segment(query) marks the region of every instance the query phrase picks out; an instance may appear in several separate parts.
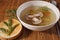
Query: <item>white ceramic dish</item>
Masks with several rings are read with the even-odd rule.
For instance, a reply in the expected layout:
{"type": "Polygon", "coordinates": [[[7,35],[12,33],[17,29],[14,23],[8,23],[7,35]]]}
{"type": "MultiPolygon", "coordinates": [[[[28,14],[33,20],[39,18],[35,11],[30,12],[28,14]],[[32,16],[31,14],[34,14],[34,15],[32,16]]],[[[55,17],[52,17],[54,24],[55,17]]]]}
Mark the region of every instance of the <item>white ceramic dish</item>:
{"type": "Polygon", "coordinates": [[[59,19],[59,12],[58,8],[54,5],[48,2],[44,1],[29,1],[25,3],[24,3],[18,7],[17,12],[18,13],[16,13],[19,20],[22,24],[23,26],[31,30],[40,31],[46,30],[54,26],[59,19]],[[53,11],[56,15],[56,20],[52,23],[48,25],[44,26],[35,26],[24,23],[20,18],[20,15],[22,11],[23,10],[28,7],[32,5],[37,6],[46,6],[52,10],[53,10],[53,11]]]}

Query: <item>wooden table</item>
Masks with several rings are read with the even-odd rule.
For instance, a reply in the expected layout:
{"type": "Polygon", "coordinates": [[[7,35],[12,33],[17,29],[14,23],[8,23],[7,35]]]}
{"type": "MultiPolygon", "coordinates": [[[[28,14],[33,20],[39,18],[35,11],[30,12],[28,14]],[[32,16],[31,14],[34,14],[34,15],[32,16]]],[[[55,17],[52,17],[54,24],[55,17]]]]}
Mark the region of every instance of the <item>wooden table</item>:
{"type": "MultiPolygon", "coordinates": [[[[60,40],[60,37],[58,36],[56,28],[57,26],[55,24],[55,26],[48,30],[44,31],[40,32],[42,31],[32,31],[27,29],[23,27],[22,34],[15,40],[60,40]]],[[[19,7],[17,6],[19,6],[23,3],[29,1],[27,0],[0,0],[0,22],[10,17],[7,16],[6,9],[15,9],[19,7]]],[[[59,10],[60,8],[60,0],[56,0],[58,4],[59,10]]],[[[47,1],[51,1],[49,0],[44,0],[47,1]]]]}

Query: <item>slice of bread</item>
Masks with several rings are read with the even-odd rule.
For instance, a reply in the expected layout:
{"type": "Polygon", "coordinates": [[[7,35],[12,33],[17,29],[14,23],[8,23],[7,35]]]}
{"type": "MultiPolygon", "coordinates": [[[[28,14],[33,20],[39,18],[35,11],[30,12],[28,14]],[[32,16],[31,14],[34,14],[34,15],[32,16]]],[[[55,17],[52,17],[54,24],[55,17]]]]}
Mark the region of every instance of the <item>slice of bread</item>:
{"type": "MultiPolygon", "coordinates": [[[[21,35],[18,33],[21,33],[22,27],[21,23],[17,20],[16,19],[12,19],[12,26],[17,25],[15,24],[19,24],[13,31],[10,35],[8,35],[5,33],[3,33],[0,29],[0,38],[2,38],[2,40],[5,39],[11,39],[9,40],[14,39],[19,35],[21,35]]],[[[5,21],[0,23],[0,28],[3,28],[8,29],[8,28],[4,23],[4,22],[8,22],[9,19],[5,20],[5,21]]]]}

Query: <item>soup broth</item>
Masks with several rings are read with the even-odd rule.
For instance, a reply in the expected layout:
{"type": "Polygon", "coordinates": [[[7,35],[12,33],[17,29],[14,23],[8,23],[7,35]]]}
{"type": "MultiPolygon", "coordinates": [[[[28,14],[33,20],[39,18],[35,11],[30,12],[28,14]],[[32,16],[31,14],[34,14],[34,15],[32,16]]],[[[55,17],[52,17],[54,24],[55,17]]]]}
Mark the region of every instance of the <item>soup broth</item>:
{"type": "Polygon", "coordinates": [[[21,12],[20,17],[20,19],[24,22],[31,25],[40,26],[44,26],[49,24],[55,21],[56,17],[56,16],[53,11],[49,8],[45,6],[42,7],[38,6],[31,6],[26,8],[21,12]]]}

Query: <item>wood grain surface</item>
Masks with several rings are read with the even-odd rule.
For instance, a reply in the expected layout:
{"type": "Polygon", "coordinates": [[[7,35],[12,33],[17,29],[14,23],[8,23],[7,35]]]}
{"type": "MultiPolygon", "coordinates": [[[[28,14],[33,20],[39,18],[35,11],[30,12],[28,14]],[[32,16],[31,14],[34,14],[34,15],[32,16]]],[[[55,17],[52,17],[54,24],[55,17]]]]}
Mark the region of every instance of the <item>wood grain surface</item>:
{"type": "MultiPolygon", "coordinates": [[[[60,40],[60,38],[57,33],[56,27],[58,26],[56,24],[55,26],[48,30],[42,31],[43,32],[39,31],[32,31],[27,29],[23,27],[22,34],[17,38],[13,40],[60,40]]],[[[5,19],[9,18],[6,12],[7,9],[17,9],[18,7],[19,6],[23,3],[28,1],[30,0],[0,0],[0,22],[5,20],[5,19]]],[[[58,4],[58,8],[60,9],[60,0],[56,0],[58,4]]],[[[44,0],[47,1],[51,1],[49,0],[44,0]]],[[[5,40],[1,38],[0,38],[0,39],[5,40]]]]}

